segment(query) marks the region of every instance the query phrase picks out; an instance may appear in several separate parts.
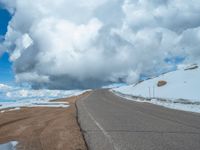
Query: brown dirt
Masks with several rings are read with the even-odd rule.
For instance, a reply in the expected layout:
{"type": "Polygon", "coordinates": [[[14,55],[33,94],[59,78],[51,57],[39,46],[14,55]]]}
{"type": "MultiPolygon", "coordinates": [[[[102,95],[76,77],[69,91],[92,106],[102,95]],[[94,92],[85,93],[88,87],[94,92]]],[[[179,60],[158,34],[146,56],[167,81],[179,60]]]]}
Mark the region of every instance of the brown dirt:
{"type": "Polygon", "coordinates": [[[66,108],[22,108],[21,110],[13,111],[2,113],[0,113],[0,143],[5,143],[11,141],[18,141],[19,143],[16,149],[23,150],[85,150],[87,149],[81,132],[77,122],[76,115],[77,115],[75,101],[87,95],[88,93],[82,94],[82,95],[64,99],[56,100],[57,101],[66,101],[70,103],[70,107],[66,108]]]}

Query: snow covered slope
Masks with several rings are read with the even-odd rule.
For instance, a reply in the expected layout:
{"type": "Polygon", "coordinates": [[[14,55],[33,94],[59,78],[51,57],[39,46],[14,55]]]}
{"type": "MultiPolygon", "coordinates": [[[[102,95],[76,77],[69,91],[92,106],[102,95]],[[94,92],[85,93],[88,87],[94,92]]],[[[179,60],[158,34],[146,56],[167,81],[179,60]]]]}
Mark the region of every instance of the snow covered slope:
{"type": "Polygon", "coordinates": [[[153,103],[166,106],[167,104],[167,107],[198,112],[200,112],[200,69],[197,65],[194,65],[184,68],[171,72],[162,75],[142,82],[135,85],[133,85],[125,86],[113,89],[115,91],[126,95],[133,96],[137,96],[147,98],[153,103]],[[162,86],[158,86],[159,81],[162,82],[162,81],[166,82],[166,84],[162,86]],[[180,107],[177,105],[181,105],[180,107]]]}

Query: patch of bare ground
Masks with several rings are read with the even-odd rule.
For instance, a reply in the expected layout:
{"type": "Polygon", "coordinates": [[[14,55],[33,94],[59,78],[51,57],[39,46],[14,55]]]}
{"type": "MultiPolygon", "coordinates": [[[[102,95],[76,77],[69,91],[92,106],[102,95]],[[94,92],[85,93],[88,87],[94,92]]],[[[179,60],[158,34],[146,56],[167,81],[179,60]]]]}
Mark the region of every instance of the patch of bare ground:
{"type": "Polygon", "coordinates": [[[87,148],[81,132],[76,118],[77,113],[75,104],[76,100],[77,100],[89,94],[89,91],[79,96],[76,96],[69,98],[57,100],[55,101],[66,101],[70,103],[70,107],[66,108],[40,108],[42,107],[34,108],[23,108],[20,110],[13,111],[2,113],[0,113],[0,143],[5,143],[11,141],[18,141],[19,143],[17,147],[18,150],[86,150],[87,148]]]}

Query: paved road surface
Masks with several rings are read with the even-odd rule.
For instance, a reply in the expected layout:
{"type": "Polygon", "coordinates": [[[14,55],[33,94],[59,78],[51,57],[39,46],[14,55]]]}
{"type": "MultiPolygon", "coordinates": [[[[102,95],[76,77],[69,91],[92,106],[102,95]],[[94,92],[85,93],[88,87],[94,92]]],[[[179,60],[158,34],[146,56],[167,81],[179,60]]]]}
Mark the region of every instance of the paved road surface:
{"type": "Polygon", "coordinates": [[[97,90],[92,92],[89,96],[77,102],[78,110],[79,122],[83,131],[86,141],[90,150],[200,150],[200,114],[191,113],[180,111],[173,110],[158,106],[146,103],[139,103],[123,99],[106,90],[97,90]]]}

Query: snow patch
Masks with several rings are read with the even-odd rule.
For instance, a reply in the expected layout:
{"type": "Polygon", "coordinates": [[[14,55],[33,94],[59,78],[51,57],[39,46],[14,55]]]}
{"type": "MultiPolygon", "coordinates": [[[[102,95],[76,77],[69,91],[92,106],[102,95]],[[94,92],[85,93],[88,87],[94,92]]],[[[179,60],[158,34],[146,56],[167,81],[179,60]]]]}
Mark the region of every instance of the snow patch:
{"type": "Polygon", "coordinates": [[[125,94],[117,92],[113,90],[111,90],[115,95],[119,96],[128,100],[130,100],[143,103],[145,102],[146,103],[151,103],[153,104],[162,106],[168,108],[180,110],[187,111],[191,112],[200,113],[200,102],[193,102],[186,100],[175,100],[163,99],[147,98],[141,97],[130,95],[125,94]]]}
{"type": "Polygon", "coordinates": [[[33,104],[28,107],[60,107],[65,108],[69,107],[68,103],[69,104],[68,102],[42,102],[38,103],[31,103],[33,104]]]}
{"type": "Polygon", "coordinates": [[[0,144],[0,150],[16,150],[16,147],[18,143],[17,141],[12,141],[4,144],[0,144]]]}

